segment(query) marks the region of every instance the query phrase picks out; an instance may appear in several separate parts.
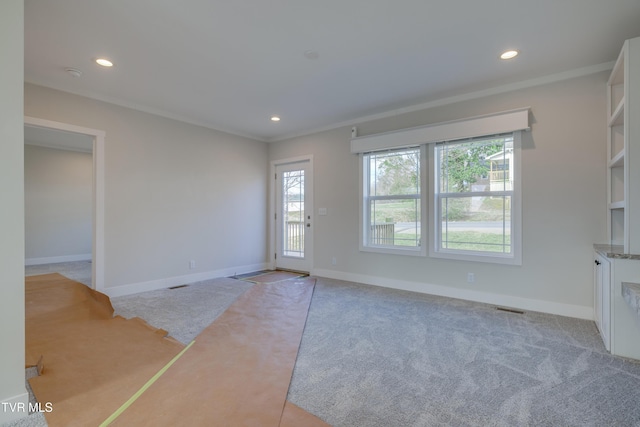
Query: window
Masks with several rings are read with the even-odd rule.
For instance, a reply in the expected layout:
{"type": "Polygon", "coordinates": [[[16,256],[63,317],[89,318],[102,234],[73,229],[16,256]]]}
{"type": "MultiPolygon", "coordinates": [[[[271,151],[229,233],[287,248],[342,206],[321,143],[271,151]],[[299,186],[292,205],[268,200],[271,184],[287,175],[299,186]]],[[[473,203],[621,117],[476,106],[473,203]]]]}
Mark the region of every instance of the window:
{"type": "Polygon", "coordinates": [[[438,143],[433,150],[434,184],[434,239],[431,256],[473,260],[483,257],[485,261],[508,263],[520,263],[519,236],[520,223],[518,215],[519,183],[518,158],[519,152],[516,148],[519,132],[493,136],[438,143]]]}
{"type": "Polygon", "coordinates": [[[520,131],[529,129],[529,107],[514,110],[411,128],[351,138],[351,153],[359,153],[361,169],[360,250],[379,252],[427,256],[463,260],[520,265],[522,260],[521,247],[520,131]]]}
{"type": "Polygon", "coordinates": [[[363,224],[361,248],[366,250],[423,254],[421,229],[423,208],[422,181],[423,148],[416,147],[404,149],[369,153],[362,154],[363,178],[363,224]]]}

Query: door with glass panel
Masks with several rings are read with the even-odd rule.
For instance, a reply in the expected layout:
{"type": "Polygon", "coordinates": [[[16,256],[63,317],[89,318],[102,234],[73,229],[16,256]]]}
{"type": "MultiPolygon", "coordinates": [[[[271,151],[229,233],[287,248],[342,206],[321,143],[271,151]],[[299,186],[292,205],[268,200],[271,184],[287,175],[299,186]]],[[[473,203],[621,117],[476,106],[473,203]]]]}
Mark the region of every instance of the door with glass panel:
{"type": "Polygon", "coordinates": [[[275,264],[277,268],[307,272],[311,271],[311,252],[313,231],[311,203],[312,199],[311,190],[310,161],[294,162],[276,166],[276,211],[275,215],[276,225],[276,241],[275,264]]]}

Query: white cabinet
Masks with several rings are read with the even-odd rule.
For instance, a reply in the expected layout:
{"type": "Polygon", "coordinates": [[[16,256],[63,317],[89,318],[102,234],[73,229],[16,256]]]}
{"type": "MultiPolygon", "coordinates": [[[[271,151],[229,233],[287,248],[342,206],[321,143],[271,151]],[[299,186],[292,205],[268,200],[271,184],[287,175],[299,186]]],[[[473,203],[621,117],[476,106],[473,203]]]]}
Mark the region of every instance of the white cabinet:
{"type": "Polygon", "coordinates": [[[623,252],[629,254],[640,254],[640,55],[640,37],[625,42],[607,84],[608,123],[607,138],[608,153],[607,196],[608,207],[607,214],[609,244],[623,246],[623,252]]]}
{"type": "Polygon", "coordinates": [[[613,247],[606,245],[595,245],[594,264],[594,318],[605,346],[612,354],[640,360],[640,318],[637,311],[632,310],[623,297],[622,282],[640,283],[640,255],[630,255],[622,253],[622,246],[613,247]]]}
{"type": "Polygon", "coordinates": [[[606,349],[610,351],[610,337],[611,333],[610,324],[610,298],[611,292],[610,261],[596,252],[594,258],[594,287],[595,321],[606,349]]]}

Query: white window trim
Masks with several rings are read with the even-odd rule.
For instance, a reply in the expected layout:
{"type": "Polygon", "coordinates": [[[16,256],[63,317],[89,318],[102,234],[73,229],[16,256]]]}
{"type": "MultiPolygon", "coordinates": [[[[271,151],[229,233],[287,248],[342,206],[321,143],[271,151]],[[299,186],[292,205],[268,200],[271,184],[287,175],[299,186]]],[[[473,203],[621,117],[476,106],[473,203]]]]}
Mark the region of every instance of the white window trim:
{"type": "Polygon", "coordinates": [[[367,228],[370,224],[369,211],[365,198],[364,184],[367,179],[366,175],[367,171],[364,165],[364,157],[366,153],[359,153],[359,219],[360,223],[359,232],[359,250],[363,252],[368,252],[388,254],[425,257],[427,254],[427,245],[429,247],[427,217],[428,219],[427,194],[426,186],[427,184],[427,174],[424,169],[427,167],[426,148],[424,144],[419,146],[420,150],[420,206],[421,236],[420,240],[421,244],[419,248],[409,247],[371,246],[367,245],[367,228]]]}
{"type": "Polygon", "coordinates": [[[434,258],[481,262],[514,265],[522,265],[522,216],[521,173],[521,131],[513,131],[514,145],[513,157],[514,185],[511,212],[511,234],[513,254],[496,254],[485,252],[472,253],[447,249],[448,250],[438,250],[439,232],[438,221],[440,221],[440,215],[437,211],[438,204],[435,186],[438,171],[436,166],[435,145],[429,143],[429,196],[432,206],[429,212],[431,216],[429,223],[429,256],[434,258]]]}
{"type": "Polygon", "coordinates": [[[529,107],[517,109],[452,121],[352,138],[350,142],[351,153],[359,154],[359,223],[359,251],[418,256],[429,256],[435,258],[517,265],[522,265],[521,148],[521,132],[529,129],[529,107]],[[437,218],[434,182],[435,182],[434,151],[435,143],[514,132],[514,170],[515,185],[512,203],[512,235],[513,255],[474,253],[457,253],[449,250],[445,252],[437,250],[437,218]],[[363,190],[363,154],[369,152],[413,147],[423,147],[421,154],[423,161],[421,171],[422,188],[421,193],[422,202],[421,209],[421,246],[420,251],[413,249],[403,249],[366,246],[366,217],[363,190]]]}

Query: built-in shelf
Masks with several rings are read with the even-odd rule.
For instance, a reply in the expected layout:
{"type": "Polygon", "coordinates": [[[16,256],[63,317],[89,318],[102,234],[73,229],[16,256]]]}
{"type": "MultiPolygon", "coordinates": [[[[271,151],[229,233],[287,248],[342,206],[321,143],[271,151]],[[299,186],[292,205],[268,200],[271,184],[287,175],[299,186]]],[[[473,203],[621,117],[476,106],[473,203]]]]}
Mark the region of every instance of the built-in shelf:
{"type": "Polygon", "coordinates": [[[625,201],[618,201],[614,202],[611,202],[609,205],[609,209],[612,210],[624,209],[625,207],[625,201]]]}
{"type": "Polygon", "coordinates": [[[607,166],[607,226],[608,241],[612,246],[603,253],[597,246],[594,262],[594,317],[606,348],[613,354],[640,360],[640,287],[638,283],[640,274],[640,122],[631,118],[640,117],[640,74],[640,37],[626,40],[607,83],[607,166]]]}
{"type": "Polygon", "coordinates": [[[624,111],[625,101],[624,97],[623,97],[618,104],[615,109],[612,113],[610,118],[609,121],[609,126],[613,126],[622,125],[624,122],[624,111]]]}
{"type": "Polygon", "coordinates": [[[624,150],[622,150],[616,154],[609,162],[608,167],[611,168],[620,167],[624,166],[624,150]]]}
{"type": "Polygon", "coordinates": [[[607,83],[607,120],[608,124],[607,135],[607,230],[609,242],[621,242],[624,246],[624,251],[628,253],[640,253],[640,215],[637,208],[640,204],[640,152],[638,148],[640,143],[640,123],[629,118],[637,117],[640,112],[640,89],[636,80],[639,67],[638,62],[640,58],[640,36],[626,41],[614,66],[607,83]]]}
{"type": "Polygon", "coordinates": [[[610,75],[608,83],[609,86],[615,86],[619,85],[624,84],[624,65],[625,59],[622,53],[618,58],[610,75]]]}

